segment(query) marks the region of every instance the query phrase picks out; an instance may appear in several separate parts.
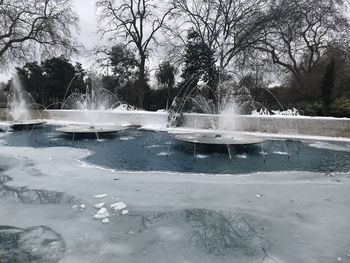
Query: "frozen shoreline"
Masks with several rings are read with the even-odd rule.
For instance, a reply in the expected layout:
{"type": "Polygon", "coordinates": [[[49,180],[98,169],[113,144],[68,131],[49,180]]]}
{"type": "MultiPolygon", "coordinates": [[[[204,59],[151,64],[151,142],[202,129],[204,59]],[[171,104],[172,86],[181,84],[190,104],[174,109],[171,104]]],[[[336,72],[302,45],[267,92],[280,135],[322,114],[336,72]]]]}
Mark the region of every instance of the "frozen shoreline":
{"type": "MultiPolygon", "coordinates": [[[[146,245],[150,238],[162,243],[166,248],[163,253],[178,253],[168,262],[176,262],[178,258],[207,262],[213,261],[220,262],[232,261],[232,254],[218,257],[206,253],[192,244],[192,256],[179,254],[176,249],[186,249],[179,247],[184,237],[172,217],[167,219],[168,225],[150,225],[148,234],[128,235],[128,231],[138,225],[136,218],[141,215],[150,215],[161,212],[167,212],[201,208],[235,213],[246,218],[269,243],[267,254],[271,256],[263,262],[273,262],[271,258],[278,262],[337,262],[337,258],[341,257],[345,263],[348,259],[350,237],[349,239],[350,196],[349,189],[350,179],[348,174],[337,174],[330,176],[319,173],[293,172],[283,173],[272,172],[243,175],[219,176],[196,174],[170,174],[159,172],[123,172],[100,169],[80,160],[89,153],[80,149],[54,147],[41,149],[1,146],[0,159],[9,158],[16,160],[10,169],[2,172],[14,179],[7,185],[63,192],[82,200],[88,208],[83,212],[78,212],[71,209],[71,205],[63,204],[41,205],[17,203],[9,203],[0,199],[0,215],[0,225],[12,225],[20,227],[29,227],[35,225],[47,225],[62,235],[68,249],[62,262],[99,262],[117,257],[123,262],[139,262],[143,257],[141,250],[154,254],[153,262],[164,262],[165,255],[155,247],[146,245]],[[115,216],[108,225],[103,225],[91,217],[96,213],[94,196],[102,193],[109,195],[101,201],[109,203],[116,202],[112,197],[121,199],[128,205],[130,216],[123,217],[115,216]]],[[[262,262],[254,257],[244,257],[244,262],[262,262]]]]}

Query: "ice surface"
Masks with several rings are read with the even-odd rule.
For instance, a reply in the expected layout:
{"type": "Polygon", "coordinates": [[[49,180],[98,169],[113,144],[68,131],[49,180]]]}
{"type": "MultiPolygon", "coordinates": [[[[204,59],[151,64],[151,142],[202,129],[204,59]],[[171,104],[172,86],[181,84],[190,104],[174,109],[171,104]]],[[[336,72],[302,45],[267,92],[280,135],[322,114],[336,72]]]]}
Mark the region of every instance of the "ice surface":
{"type": "Polygon", "coordinates": [[[8,226],[9,232],[0,230],[0,262],[7,262],[7,257],[26,255],[20,262],[32,262],[26,257],[33,256],[38,258],[37,262],[163,262],[280,262],[320,263],[336,262],[339,256],[343,262],[349,261],[350,225],[347,221],[350,216],[350,179],[348,174],[335,173],[333,178],[323,173],[313,173],[298,171],[215,176],[211,175],[153,172],[117,172],[110,169],[98,169],[93,165],[78,160],[87,154],[86,150],[64,147],[39,148],[2,146],[0,148],[0,227],[8,226]],[[94,195],[117,196],[132,208],[132,216],[109,215],[109,225],[94,220],[96,199],[94,195]],[[20,244],[13,238],[24,232],[20,244]],[[87,205],[84,211],[78,210],[81,204],[87,205]],[[77,209],[71,209],[76,204],[77,209]]]}

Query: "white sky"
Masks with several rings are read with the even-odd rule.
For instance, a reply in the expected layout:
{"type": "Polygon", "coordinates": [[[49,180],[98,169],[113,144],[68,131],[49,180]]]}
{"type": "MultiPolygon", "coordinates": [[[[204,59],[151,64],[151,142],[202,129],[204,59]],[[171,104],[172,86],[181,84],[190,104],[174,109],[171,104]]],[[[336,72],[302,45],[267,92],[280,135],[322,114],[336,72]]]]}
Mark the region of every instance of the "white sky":
{"type": "Polygon", "coordinates": [[[80,20],[79,25],[81,29],[80,36],[79,40],[80,39],[84,45],[88,48],[92,48],[97,42],[96,43],[97,37],[96,38],[97,24],[97,18],[95,14],[95,0],[72,0],[80,20]]]}

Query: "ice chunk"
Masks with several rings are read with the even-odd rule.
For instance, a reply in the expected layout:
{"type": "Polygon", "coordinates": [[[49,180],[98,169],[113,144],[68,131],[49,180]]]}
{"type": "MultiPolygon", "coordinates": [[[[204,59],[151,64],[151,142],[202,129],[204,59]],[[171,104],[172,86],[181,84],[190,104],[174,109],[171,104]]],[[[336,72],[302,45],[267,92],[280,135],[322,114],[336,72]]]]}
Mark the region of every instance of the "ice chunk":
{"type": "Polygon", "coordinates": [[[92,217],[94,217],[94,219],[102,219],[106,218],[106,215],[102,214],[96,214],[92,217]]]}
{"type": "Polygon", "coordinates": [[[126,141],[134,139],[134,137],[128,136],[126,137],[120,137],[119,139],[123,141],[126,141]]]}
{"type": "Polygon", "coordinates": [[[97,209],[100,209],[105,206],[103,205],[106,203],[101,202],[103,203],[98,203],[93,206],[97,209]]]}
{"type": "Polygon", "coordinates": [[[86,209],[87,206],[84,204],[80,204],[80,209],[84,209],[82,210],[86,209]]]}
{"type": "Polygon", "coordinates": [[[196,157],[200,159],[204,159],[208,157],[208,155],[201,154],[197,154],[196,157]]]}
{"type": "Polygon", "coordinates": [[[107,196],[107,194],[98,194],[100,195],[95,195],[94,198],[103,198],[107,196]]]}
{"type": "Polygon", "coordinates": [[[123,202],[116,202],[118,203],[111,204],[111,206],[109,207],[114,208],[114,211],[119,211],[125,209],[127,207],[125,203],[123,202]]]}
{"type": "Polygon", "coordinates": [[[95,219],[103,219],[109,217],[109,215],[108,210],[104,207],[102,207],[94,216],[95,219]]]}
{"type": "Polygon", "coordinates": [[[106,224],[110,222],[111,221],[107,218],[104,218],[102,221],[102,223],[106,224]]]}
{"type": "Polygon", "coordinates": [[[123,209],[121,213],[122,215],[126,215],[130,212],[129,211],[125,209],[124,210],[123,209]]]}
{"type": "Polygon", "coordinates": [[[288,155],[288,152],[278,151],[274,151],[273,153],[275,154],[282,155],[288,155]]]}
{"type": "Polygon", "coordinates": [[[238,153],[237,158],[243,159],[246,159],[247,158],[247,154],[245,153],[241,154],[239,154],[238,153]]]}

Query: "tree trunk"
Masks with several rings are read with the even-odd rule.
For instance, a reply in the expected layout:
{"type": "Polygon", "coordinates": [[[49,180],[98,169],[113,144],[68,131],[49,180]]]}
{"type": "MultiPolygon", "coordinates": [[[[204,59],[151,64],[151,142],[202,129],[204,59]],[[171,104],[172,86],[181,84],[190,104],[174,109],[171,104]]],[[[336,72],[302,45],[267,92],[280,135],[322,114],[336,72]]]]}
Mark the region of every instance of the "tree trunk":
{"type": "Polygon", "coordinates": [[[321,88],[322,94],[322,105],[323,113],[326,117],[330,115],[331,106],[332,102],[332,93],[334,86],[335,73],[334,62],[334,58],[328,65],[325,72],[323,79],[321,88]]]}
{"type": "Polygon", "coordinates": [[[145,66],[146,57],[143,55],[141,58],[139,69],[139,74],[138,79],[136,84],[137,100],[137,107],[143,108],[143,102],[145,93],[146,85],[145,66]]]}

